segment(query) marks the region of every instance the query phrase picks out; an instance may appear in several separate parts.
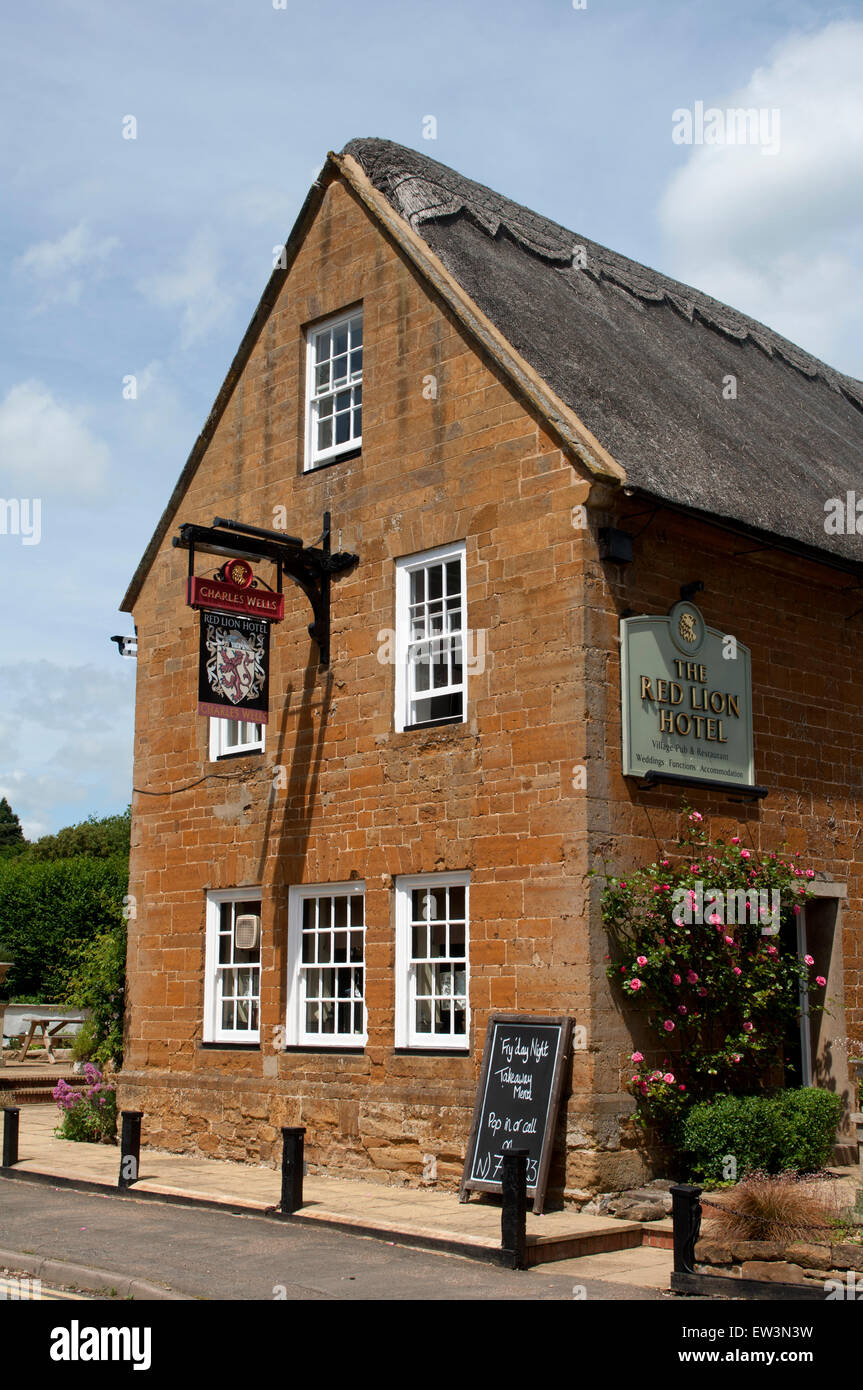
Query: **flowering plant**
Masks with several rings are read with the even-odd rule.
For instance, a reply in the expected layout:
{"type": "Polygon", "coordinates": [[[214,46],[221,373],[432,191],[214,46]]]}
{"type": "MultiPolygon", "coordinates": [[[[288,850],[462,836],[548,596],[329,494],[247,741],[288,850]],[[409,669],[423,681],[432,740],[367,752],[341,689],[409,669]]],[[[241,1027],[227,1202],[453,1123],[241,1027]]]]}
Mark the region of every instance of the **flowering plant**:
{"type": "Polygon", "coordinates": [[[89,1062],[83,1067],[88,1084],[83,1092],[74,1090],[61,1078],[52,1093],[63,1117],[55,1132],[58,1137],[81,1142],[115,1142],[117,1117],[116,1092],[113,1084],[105,1081],[99,1068],[89,1062]]]}
{"type": "Polygon", "coordinates": [[[634,1052],[627,1081],[644,1114],[665,1128],[693,1102],[723,1092],[746,1093],[764,1088],[781,1057],[786,1030],[799,1014],[801,981],[808,986],[810,1012],[823,1008],[824,976],[815,974],[811,955],[801,960],[782,929],[791,926],[812,893],[813,870],[800,866],[798,853],[762,853],[742,847],[739,835],[727,843],[707,838],[700,813],[684,808],[685,820],[675,864],[668,856],[623,878],[608,877],[602,896],[603,918],[612,940],[607,974],[640,1009],[667,1056],[662,1066],[634,1052]]]}

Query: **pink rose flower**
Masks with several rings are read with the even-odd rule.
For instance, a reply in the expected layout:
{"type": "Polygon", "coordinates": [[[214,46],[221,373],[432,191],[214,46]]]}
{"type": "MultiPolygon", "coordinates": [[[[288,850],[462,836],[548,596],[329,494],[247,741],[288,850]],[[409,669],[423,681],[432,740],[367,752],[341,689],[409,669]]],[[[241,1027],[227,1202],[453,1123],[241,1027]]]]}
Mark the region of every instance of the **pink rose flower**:
{"type": "Polygon", "coordinates": [[[743,1023],[743,1031],[748,1034],[754,1032],[754,1025],[748,1021],[743,1023]]]}
{"type": "Polygon", "coordinates": [[[815,875],[814,871],[810,869],[807,869],[805,875],[807,879],[814,879],[815,875]]]}
{"type": "Polygon", "coordinates": [[[651,1073],[650,1080],[655,1081],[662,1079],[662,1073],[658,1070],[656,1070],[651,1073]]]}
{"type": "Polygon", "coordinates": [[[687,971],[687,981],[690,985],[698,983],[699,978],[698,974],[692,970],[687,971]]]}
{"type": "Polygon", "coordinates": [[[727,934],[724,938],[725,943],[728,945],[733,945],[734,941],[732,937],[727,934]]]}
{"type": "Polygon", "coordinates": [[[702,986],[698,990],[697,992],[700,997],[707,997],[707,992],[706,988],[702,986]]]}
{"type": "Polygon", "coordinates": [[[631,1061],[636,1064],[640,1063],[644,1060],[643,1055],[639,1051],[635,1051],[631,1056],[631,1061]]]}
{"type": "Polygon", "coordinates": [[[808,954],[804,956],[804,960],[807,965],[811,966],[815,964],[814,959],[811,955],[808,954]]]}
{"type": "Polygon", "coordinates": [[[722,917],[718,913],[714,912],[710,916],[708,920],[710,924],[717,925],[722,925],[722,917]]]}
{"type": "Polygon", "coordinates": [[[631,990],[635,991],[639,990],[642,986],[642,982],[639,978],[635,977],[629,982],[629,986],[631,990]]]}
{"type": "Polygon", "coordinates": [[[745,859],[749,859],[751,856],[750,850],[745,849],[740,850],[741,858],[745,859]]]}
{"type": "Polygon", "coordinates": [[[690,813],[688,818],[690,822],[697,823],[702,822],[703,816],[698,811],[694,811],[690,813]]]}
{"type": "Polygon", "coordinates": [[[681,1016],[685,1016],[688,1011],[686,1005],[677,1005],[677,1011],[681,1016]]]}
{"type": "Polygon", "coordinates": [[[731,838],[731,844],[736,845],[740,844],[740,837],[735,836],[731,838]]]}
{"type": "Polygon", "coordinates": [[[801,909],[799,905],[795,905],[793,909],[794,915],[799,915],[801,909]]]}
{"type": "Polygon", "coordinates": [[[779,953],[776,947],[771,945],[767,947],[767,954],[771,956],[775,956],[779,953]]]}
{"type": "Polygon", "coordinates": [[[666,1032],[671,1032],[675,1030],[675,1025],[673,1021],[667,1018],[663,1023],[663,1027],[666,1032]]]}
{"type": "Polygon", "coordinates": [[[673,1084],[675,1079],[674,1075],[670,1072],[667,1072],[662,1078],[665,1083],[669,1084],[673,1084]]]}
{"type": "Polygon", "coordinates": [[[681,983],[681,976],[676,973],[672,975],[672,984],[678,987],[681,983]]]}
{"type": "Polygon", "coordinates": [[[740,967],[734,966],[732,973],[736,976],[741,976],[742,972],[740,967]]]}
{"type": "Polygon", "coordinates": [[[820,988],[826,986],[826,978],[820,975],[816,977],[816,983],[820,988]]]}
{"type": "Polygon", "coordinates": [[[637,964],[642,967],[648,963],[648,958],[642,954],[637,957],[637,964]]]}
{"type": "Polygon", "coordinates": [[[678,1088],[680,1092],[685,1092],[687,1087],[683,1084],[679,1084],[678,1088]]]}

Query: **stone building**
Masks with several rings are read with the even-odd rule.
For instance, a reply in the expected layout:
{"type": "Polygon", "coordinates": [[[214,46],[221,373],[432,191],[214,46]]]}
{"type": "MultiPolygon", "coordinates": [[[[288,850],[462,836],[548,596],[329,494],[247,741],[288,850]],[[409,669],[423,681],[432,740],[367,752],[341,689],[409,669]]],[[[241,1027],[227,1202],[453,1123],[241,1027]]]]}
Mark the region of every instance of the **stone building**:
{"type": "MultiPolygon", "coordinates": [[[[592,866],[647,863],[680,823],[680,786],[624,773],[621,758],[621,616],[666,614],[686,590],[715,632],[732,634],[750,650],[755,791],[707,779],[686,789],[712,830],[801,850],[819,875],[816,907],[807,910],[807,942],[828,977],[834,1012],[811,1029],[811,1077],[847,1093],[847,1039],[863,1039],[863,937],[860,827],[863,761],[863,544],[854,524],[863,442],[863,388],[736,311],[584,239],[417,153],[382,140],[358,139],[329,159],[312,189],[121,607],[135,617],[138,649],[127,1043],[120,1100],[144,1111],[150,1143],[222,1157],[275,1161],[279,1125],[305,1124],[307,1158],[316,1170],[453,1184],[461,1174],[487,1019],[496,1010],[572,1016],[586,1041],[573,1052],[552,1184],[574,1196],[638,1181],[644,1174],[625,1083],[632,1036],[604,971],[607,946],[592,866]],[[317,544],[329,512],[333,550],[359,557],[330,583],[329,664],[309,631],[309,592],[286,582],[283,620],[272,625],[267,724],[198,714],[198,613],[186,603],[187,552],[172,545],[182,526],[210,528],[217,517],[317,544]],[[841,498],[844,523],[830,523],[829,500],[841,498]]],[[[263,558],[254,572],[274,588],[276,566],[263,558]]],[[[213,574],[213,555],[196,552],[195,574],[213,574]]]]}

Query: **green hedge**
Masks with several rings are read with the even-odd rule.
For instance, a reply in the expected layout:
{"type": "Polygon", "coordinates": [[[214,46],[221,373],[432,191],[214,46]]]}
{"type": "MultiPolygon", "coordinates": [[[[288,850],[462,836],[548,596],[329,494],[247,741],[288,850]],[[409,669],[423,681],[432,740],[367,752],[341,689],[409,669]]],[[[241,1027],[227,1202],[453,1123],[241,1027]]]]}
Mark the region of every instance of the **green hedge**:
{"type": "Polygon", "coordinates": [[[25,855],[0,858],[0,959],[14,962],[4,985],[4,997],[35,996],[45,1003],[64,1001],[71,979],[79,960],[79,947],[105,932],[114,929],[128,884],[128,859],[120,852],[101,858],[81,854],[73,858],[34,862],[25,855]]]}
{"type": "Polygon", "coordinates": [[[749,1096],[725,1096],[693,1105],[683,1123],[681,1135],[690,1178],[711,1184],[742,1177],[753,1170],[774,1173],[791,1171],[803,1173],[817,1171],[826,1166],[831,1158],[843,1101],[838,1094],[818,1088],[790,1089],[771,1097],[749,1096]],[[736,1166],[732,1171],[728,1158],[734,1158],[736,1166]]]}

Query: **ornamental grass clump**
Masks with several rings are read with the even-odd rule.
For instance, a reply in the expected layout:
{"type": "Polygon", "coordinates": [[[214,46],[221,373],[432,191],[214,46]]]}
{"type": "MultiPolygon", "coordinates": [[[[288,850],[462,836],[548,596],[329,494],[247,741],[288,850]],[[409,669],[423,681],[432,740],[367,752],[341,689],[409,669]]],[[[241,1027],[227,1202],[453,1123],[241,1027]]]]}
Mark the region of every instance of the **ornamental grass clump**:
{"type": "Polygon", "coordinates": [[[762,1173],[754,1173],[738,1183],[722,1205],[711,1205],[704,1210],[710,1229],[710,1238],[723,1243],[738,1241],[766,1241],[787,1245],[797,1242],[827,1244],[842,1240],[841,1205],[832,1183],[818,1183],[787,1174],[772,1176],[762,1173]]]}
{"type": "Polygon", "coordinates": [[[117,1112],[115,1087],[109,1082],[105,1081],[99,1068],[88,1062],[83,1068],[88,1084],[83,1092],[76,1091],[61,1079],[52,1093],[62,1113],[62,1120],[55,1130],[57,1137],[80,1142],[116,1142],[117,1112]]]}
{"type": "Polygon", "coordinates": [[[751,1094],[775,1084],[785,1033],[799,1013],[801,980],[808,986],[810,1013],[823,1008],[824,976],[816,975],[812,956],[800,959],[795,947],[785,945],[780,929],[793,924],[812,892],[813,869],[800,865],[800,853],[760,852],[744,847],[738,835],[726,842],[708,839],[700,813],[684,808],[684,830],[674,851],[648,866],[606,881],[602,896],[603,919],[611,941],[607,970],[627,1005],[642,1015],[657,1046],[633,1053],[627,1083],[639,1102],[641,1117],[673,1139],[682,1116],[692,1102],[725,1093],[751,1094]]]}

